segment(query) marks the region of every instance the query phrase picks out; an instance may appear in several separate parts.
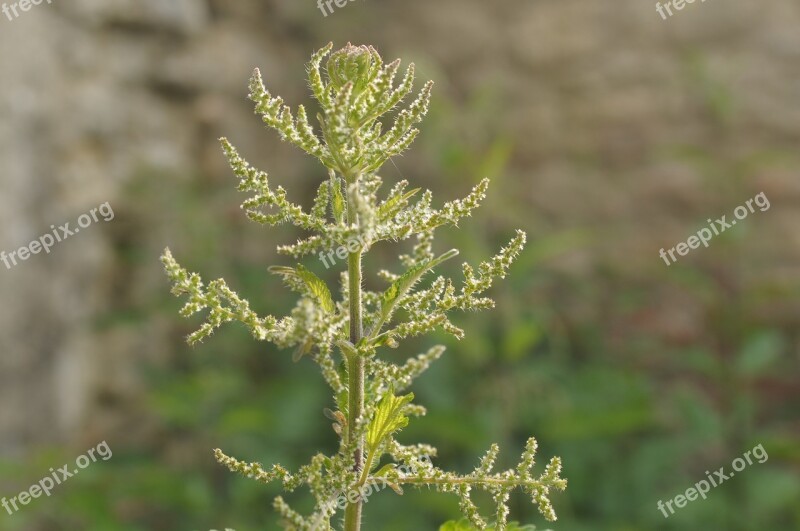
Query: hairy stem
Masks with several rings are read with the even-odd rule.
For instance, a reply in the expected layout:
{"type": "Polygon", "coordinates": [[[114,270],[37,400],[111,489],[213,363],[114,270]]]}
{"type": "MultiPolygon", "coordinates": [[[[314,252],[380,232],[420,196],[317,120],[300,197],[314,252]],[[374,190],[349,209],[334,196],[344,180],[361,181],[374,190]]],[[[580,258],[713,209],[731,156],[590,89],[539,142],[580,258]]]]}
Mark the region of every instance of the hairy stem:
{"type": "Polygon", "coordinates": [[[367,456],[366,462],[363,469],[361,476],[356,486],[359,490],[366,483],[375,453],[374,451],[370,451],[367,456]]]}
{"type": "MultiPolygon", "coordinates": [[[[363,466],[363,440],[356,441],[357,431],[354,426],[363,413],[364,401],[364,376],[365,370],[364,359],[357,354],[348,360],[348,381],[349,393],[348,416],[350,426],[348,430],[348,442],[351,447],[355,446],[355,471],[359,472],[363,466]]],[[[353,345],[357,345],[363,335],[361,289],[362,276],[361,263],[361,249],[348,255],[349,303],[350,341],[353,345]]],[[[345,512],[345,531],[360,531],[361,527],[362,501],[360,499],[353,503],[348,503],[345,512]]],[[[354,205],[348,205],[348,220],[350,224],[358,223],[354,205]]]]}
{"type": "Polygon", "coordinates": [[[538,480],[527,480],[466,476],[464,477],[443,478],[427,477],[409,477],[392,479],[392,483],[401,484],[424,485],[430,486],[433,485],[453,485],[457,484],[480,485],[491,485],[508,487],[513,488],[527,486],[550,486],[538,480]]]}

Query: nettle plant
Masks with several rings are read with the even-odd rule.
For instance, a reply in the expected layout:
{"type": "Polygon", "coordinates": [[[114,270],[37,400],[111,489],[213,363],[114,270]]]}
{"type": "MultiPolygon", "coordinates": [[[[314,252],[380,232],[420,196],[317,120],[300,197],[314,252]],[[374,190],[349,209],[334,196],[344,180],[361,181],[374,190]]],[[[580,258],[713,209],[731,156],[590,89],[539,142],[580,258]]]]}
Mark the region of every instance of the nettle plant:
{"type": "Polygon", "coordinates": [[[319,160],[328,171],[309,212],[288,200],[284,187],[271,187],[266,173],[250,166],[224,137],[220,142],[234,173],[240,178],[239,190],[253,195],[241,205],[251,220],[266,225],[290,223],[311,234],[294,244],[277,247],[280,253],[298,258],[343,247],[347,249],[347,270],[341,273],[337,299],[324,281],[303,265],[269,268],[301,297],[289,316],[279,319],[272,316],[260,317],[221,278],[205,285],[198,274],[183,270],[167,248],[162,259],[176,295],[189,296],[180,314],[187,317],[207,309],[206,322],[187,338],[190,345],[201,341],[226,321],[241,321],[257,340],[269,341],[281,348],[294,347],[296,361],[306,354],[318,364],[332,392],[336,410],[325,409],[341,442],[336,455],[317,454],[294,474],[278,464],[266,469],[259,464],[242,462],[215,449],[216,459],[230,470],[264,483],[279,479],[287,492],[305,484],[316,501],[315,510],[309,517],[297,513],[280,496],[273,501],[286,530],[331,530],[338,509],[344,509],[343,530],[360,530],[363,501],[382,485],[402,494],[402,486],[427,487],[457,495],[466,520],[446,524],[445,529],[517,529],[508,520],[510,492],[519,487],[530,497],[548,521],[557,519],[548,496],[551,489],[565,490],[559,457],[552,458],[539,477],[532,474],[537,441],[529,439],[516,469],[493,471],[499,449],[493,444],[473,471],[465,475],[443,470],[431,463],[437,449],[427,444],[402,445],[395,437],[412,416],[425,415],[424,407],[412,403],[413,393],[402,394],[446,349],[438,345],[398,366],[379,355],[382,348],[397,348],[400,340],[441,329],[461,340],[465,333],[448,319],[448,312],[493,308],[493,300],[484,296],[496,277],[503,278],[525,244],[525,234],[520,230],[496,256],[475,268],[465,262],[462,283],[440,275],[423,287],[419,281],[435,267],[459,253],[455,249],[436,255],[433,251],[434,230],[471,214],[485,196],[489,180],[481,180],[465,198],[448,202],[436,210],[432,205],[432,192],[409,188],[405,179],[395,184],[382,200],[378,194],[383,182],[377,173],[385,162],[404,151],[419,133],[415,126],[427,113],[433,82],[426,83],[415,100],[397,114],[387,132],[382,121],[412,90],[415,69],[411,64],[398,86],[394,82],[401,61],[385,64],[373,47],[348,45],[332,54],[332,43],[313,55],[308,67],[309,85],[319,105],[319,133],[312,128],[302,105],[294,115],[280,97],[273,97],[264,87],[259,70],[255,71],[249,86],[256,113],[283,138],[319,160]],[[399,272],[376,272],[388,285],[382,293],[362,290],[362,257],[376,242],[413,238],[417,239],[410,253],[399,255],[399,272]],[[481,516],[470,495],[475,488],[491,494],[497,508],[491,523],[481,516]],[[320,64],[328,54],[324,78],[320,64]]]}

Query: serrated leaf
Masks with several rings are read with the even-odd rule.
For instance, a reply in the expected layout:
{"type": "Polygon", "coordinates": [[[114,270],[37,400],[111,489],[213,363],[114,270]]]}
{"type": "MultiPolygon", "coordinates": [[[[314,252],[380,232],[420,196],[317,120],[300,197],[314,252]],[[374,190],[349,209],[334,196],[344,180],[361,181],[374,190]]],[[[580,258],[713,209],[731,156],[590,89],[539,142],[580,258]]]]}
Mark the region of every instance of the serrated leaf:
{"type": "Polygon", "coordinates": [[[409,290],[410,290],[417,281],[429,270],[448,259],[458,255],[458,250],[452,249],[438,257],[417,265],[408,270],[395,281],[382,295],[382,304],[387,305],[393,303],[409,290]]]}
{"type": "Polygon", "coordinates": [[[281,275],[289,287],[298,288],[298,281],[304,286],[306,291],[314,297],[325,312],[332,313],[335,311],[335,305],[332,298],[331,293],[326,283],[311,271],[299,263],[297,268],[293,268],[284,266],[272,266],[268,268],[270,273],[281,275]]]}
{"type": "Polygon", "coordinates": [[[422,188],[416,188],[401,195],[397,195],[389,198],[382,204],[378,207],[378,213],[379,219],[384,220],[390,218],[396,214],[401,208],[407,204],[408,200],[418,193],[422,188]]]}
{"type": "Polygon", "coordinates": [[[341,191],[341,186],[340,179],[336,177],[332,172],[331,174],[330,184],[331,192],[331,204],[333,216],[337,224],[343,223],[346,205],[345,200],[341,191]]]}
{"type": "Polygon", "coordinates": [[[390,316],[396,304],[420,279],[426,272],[447,260],[460,254],[457,249],[453,249],[441,255],[426,262],[417,265],[408,270],[402,275],[382,294],[381,305],[381,318],[379,322],[382,325],[390,316]]]}
{"type": "Polygon", "coordinates": [[[385,439],[406,426],[409,421],[408,417],[404,414],[404,409],[406,405],[412,401],[414,397],[413,393],[401,396],[395,396],[391,387],[383,396],[368,427],[366,441],[371,453],[375,451],[385,439]]]}
{"type": "Polygon", "coordinates": [[[310,291],[317,299],[323,309],[329,313],[333,313],[335,309],[330,290],[325,282],[304,266],[299,264],[297,267],[297,274],[304,282],[310,291]]]}
{"type": "Polygon", "coordinates": [[[304,293],[303,284],[296,271],[294,268],[285,266],[268,266],[268,271],[273,274],[280,275],[287,286],[291,289],[302,294],[304,293]]]}

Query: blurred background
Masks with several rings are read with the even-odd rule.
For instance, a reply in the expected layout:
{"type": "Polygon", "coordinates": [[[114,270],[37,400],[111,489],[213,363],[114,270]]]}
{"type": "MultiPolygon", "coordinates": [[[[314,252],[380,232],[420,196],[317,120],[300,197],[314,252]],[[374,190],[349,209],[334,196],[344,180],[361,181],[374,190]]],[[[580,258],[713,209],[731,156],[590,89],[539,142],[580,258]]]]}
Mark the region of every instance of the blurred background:
{"type": "MultiPolygon", "coordinates": [[[[352,1],[324,16],[312,0],[56,0],[0,20],[0,251],[10,252],[107,201],[115,219],[98,223],[10,269],[0,267],[0,495],[10,498],[105,439],[114,455],[99,462],[11,516],[0,509],[2,531],[278,530],[271,502],[280,485],[265,487],[225,471],[212,459],[215,446],[242,459],[297,468],[318,451],[335,452],[337,439],[321,410],[333,403],[314,363],[252,340],[243,326],[228,325],[197,349],[182,341],[200,322],[181,318],[157,257],[168,244],[182,265],[208,279],[223,277],[262,314],[284,315],[295,300],[266,266],[293,263],[274,249],[300,236],[290,228],[261,228],[243,218],[234,178],[217,146],[222,135],[306,206],[325,173],[309,158],[265,130],[246,98],[248,77],[259,66],[269,89],[293,106],[310,101],[303,65],[326,42],[375,45],[385,58],[417,63],[418,80],[436,80],[432,109],[412,150],[382,169],[388,184],[405,177],[442,201],[463,196],[484,175],[493,179],[487,202],[460,230],[439,230],[438,250],[459,246],[465,259],[475,263],[493,254],[520,227],[528,232],[529,246],[506,280],[492,288],[497,310],[455,317],[468,334],[460,343],[441,336],[408,343],[388,355],[397,362],[441,341],[449,350],[412,388],[430,415],[412,422],[399,439],[439,446],[437,465],[467,473],[493,440],[501,444],[501,466],[513,466],[528,435],[539,438],[540,462],[560,454],[570,487],[552,498],[560,521],[548,525],[524,496],[512,496],[512,517],[522,523],[553,530],[791,530],[800,528],[800,209],[800,4],[795,0],[694,2],[663,21],[650,0],[352,1]],[[658,255],[762,192],[772,204],[668,267],[658,255]],[[666,519],[655,504],[669,500],[760,443],[770,455],[666,519]]],[[[387,491],[369,498],[364,530],[432,530],[458,516],[457,497],[409,490],[401,498],[387,491]]],[[[364,265],[370,271],[408,249],[408,243],[378,246],[364,265]]],[[[305,262],[333,283],[339,276],[310,257],[305,262]]],[[[301,509],[311,507],[306,491],[287,498],[301,509]]],[[[382,285],[368,272],[367,286],[382,285]]]]}

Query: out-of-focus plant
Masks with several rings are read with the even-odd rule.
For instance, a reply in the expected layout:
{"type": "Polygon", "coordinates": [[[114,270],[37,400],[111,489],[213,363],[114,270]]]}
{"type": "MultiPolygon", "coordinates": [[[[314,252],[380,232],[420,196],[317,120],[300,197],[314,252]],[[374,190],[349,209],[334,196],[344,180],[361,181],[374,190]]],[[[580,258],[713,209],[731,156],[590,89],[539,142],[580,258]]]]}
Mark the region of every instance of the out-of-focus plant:
{"type": "Polygon", "coordinates": [[[394,436],[409,423],[409,416],[425,415],[424,407],[412,403],[413,394],[400,394],[445,351],[438,345],[398,366],[379,357],[382,348],[397,348],[400,340],[440,329],[460,339],[465,333],[447,318],[450,311],[490,309],[495,303],[483,295],[497,277],[503,278],[525,244],[525,234],[520,230],[496,256],[475,268],[465,263],[462,267],[464,279],[458,287],[452,279],[440,276],[421,288],[420,281],[431,270],[459,253],[455,248],[438,255],[433,252],[434,230],[445,225],[455,225],[480,205],[489,183],[485,178],[464,198],[433,209],[431,191],[409,190],[406,180],[396,183],[383,199],[378,198],[382,180],[377,173],[384,163],[407,148],[419,132],[415,126],[427,113],[433,82],[427,82],[414,102],[396,114],[388,132],[380,119],[393,111],[412,90],[415,69],[410,65],[399,85],[394,82],[401,61],[385,64],[373,47],[348,45],[328,56],[325,77],[321,72],[322,61],[331,52],[332,44],[315,53],[308,66],[310,88],[320,107],[318,132],[312,128],[303,105],[293,114],[280,97],[274,97],[265,89],[258,69],[250,81],[250,97],[264,122],[283,138],[319,160],[329,173],[320,186],[310,212],[289,201],[283,187],[271,188],[266,173],[252,168],[225,138],[220,141],[242,191],[254,194],[241,205],[250,219],[269,226],[288,222],[310,233],[306,238],[277,250],[294,258],[346,248],[347,272],[342,272],[337,299],[325,282],[304,265],[269,268],[301,296],[289,317],[260,317],[221,278],[205,285],[198,274],[183,270],[167,248],[162,259],[176,295],[188,295],[182,316],[208,310],[205,323],[187,338],[191,345],[204,339],[226,321],[240,321],[257,338],[294,351],[296,361],[308,354],[319,366],[332,391],[336,410],[325,410],[341,443],[335,456],[316,455],[295,474],[277,464],[267,469],[256,463],[246,463],[215,450],[216,459],[231,470],[264,483],[279,479],[288,492],[306,484],[316,501],[314,513],[303,517],[278,496],[274,503],[287,530],[331,529],[340,499],[344,499],[344,530],[360,530],[362,505],[373,484],[383,483],[402,495],[402,485],[425,486],[456,494],[471,528],[502,530],[519,529],[508,521],[508,497],[517,487],[529,495],[547,520],[556,520],[548,491],[565,488],[560,459],[554,456],[539,477],[532,474],[537,443],[530,438],[515,470],[492,471],[500,449],[494,444],[471,473],[462,475],[436,468],[431,461],[437,450],[427,444],[402,445],[394,436]],[[401,240],[416,237],[412,253],[399,256],[402,272],[376,272],[389,286],[382,292],[362,290],[362,257],[376,242],[401,240]],[[496,506],[493,523],[487,522],[469,496],[474,488],[491,494],[496,506]]]}

